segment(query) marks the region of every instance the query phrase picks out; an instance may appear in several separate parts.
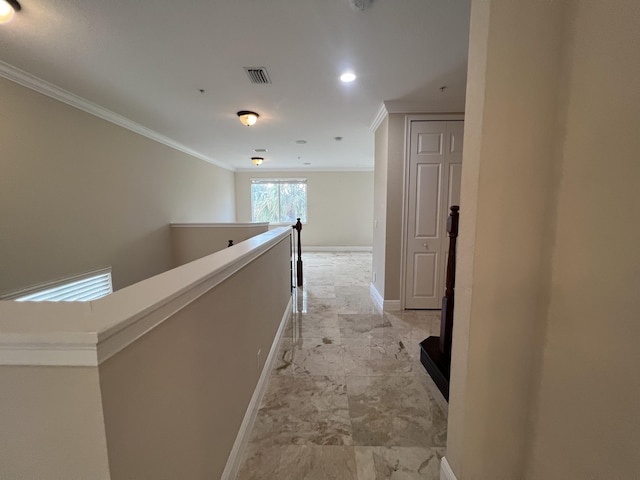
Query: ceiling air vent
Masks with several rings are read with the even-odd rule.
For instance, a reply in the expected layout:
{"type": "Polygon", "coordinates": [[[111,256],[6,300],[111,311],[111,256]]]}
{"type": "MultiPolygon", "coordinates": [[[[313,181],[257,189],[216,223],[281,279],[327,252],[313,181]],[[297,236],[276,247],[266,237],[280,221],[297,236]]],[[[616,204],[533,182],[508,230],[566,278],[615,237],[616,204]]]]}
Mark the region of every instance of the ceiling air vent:
{"type": "Polygon", "coordinates": [[[266,68],[262,67],[244,67],[244,69],[250,79],[251,83],[256,84],[272,84],[268,74],[266,68]]]}

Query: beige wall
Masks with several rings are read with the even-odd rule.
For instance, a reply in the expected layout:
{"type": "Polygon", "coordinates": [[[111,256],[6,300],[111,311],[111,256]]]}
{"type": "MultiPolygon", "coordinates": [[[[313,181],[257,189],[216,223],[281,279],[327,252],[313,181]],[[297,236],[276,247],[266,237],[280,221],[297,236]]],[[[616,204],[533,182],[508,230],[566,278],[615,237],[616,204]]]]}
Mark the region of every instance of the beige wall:
{"type": "Polygon", "coordinates": [[[516,479],[539,480],[602,478],[636,478],[640,476],[640,429],[636,420],[640,389],[635,367],[640,359],[637,348],[640,278],[637,273],[640,193],[638,189],[640,141],[632,126],[640,124],[640,99],[637,87],[640,69],[638,21],[640,8],[636,1],[513,2],[509,0],[473,2],[472,10],[463,178],[460,235],[447,458],[458,479],[516,479]]]}
{"type": "Polygon", "coordinates": [[[261,371],[290,298],[290,241],[288,236],[267,252],[128,347],[100,365],[100,376],[110,467],[113,480],[144,479],[209,479],[220,478],[261,371]]]}
{"type": "Polygon", "coordinates": [[[374,284],[384,300],[399,301],[401,284],[403,204],[405,148],[405,114],[388,114],[376,130],[375,137],[376,146],[375,153],[376,185],[375,193],[376,217],[378,224],[375,233],[378,243],[373,253],[373,266],[378,278],[374,284]]]}
{"type": "Polygon", "coordinates": [[[0,143],[2,147],[0,158],[0,293],[10,291],[104,266],[112,265],[114,286],[118,289],[170,268],[171,255],[169,223],[185,221],[205,222],[220,221],[235,221],[235,206],[233,173],[182,153],[4,79],[0,78],[0,143]]]}
{"type": "Polygon", "coordinates": [[[236,244],[256,235],[268,231],[268,224],[245,225],[241,224],[234,225],[207,225],[189,226],[185,225],[171,225],[171,240],[173,256],[173,266],[176,267],[221,250],[228,248],[228,241],[231,240],[236,244]]]}
{"type": "Polygon", "coordinates": [[[557,201],[557,230],[554,243],[551,301],[549,308],[532,459],[528,473],[530,479],[583,479],[587,478],[630,479],[640,478],[640,385],[638,340],[640,336],[640,187],[640,137],[638,129],[640,125],[640,3],[635,0],[601,1],[571,1],[568,12],[564,95],[561,103],[566,118],[558,139],[562,150],[561,181],[557,201]]]}
{"type": "Polygon", "coordinates": [[[0,366],[0,453],[0,479],[39,479],[58,480],[77,479],[110,480],[97,367],[70,367],[0,366]]]}
{"type": "Polygon", "coordinates": [[[372,283],[383,298],[385,295],[385,274],[386,245],[387,195],[388,141],[389,119],[387,116],[377,128],[375,132],[375,146],[374,157],[375,161],[374,178],[374,223],[372,253],[372,273],[375,279],[372,283]]]}
{"type": "Polygon", "coordinates": [[[375,285],[385,301],[401,301],[402,243],[402,234],[404,210],[405,161],[406,119],[407,115],[394,113],[387,115],[385,119],[376,130],[376,148],[375,152],[376,186],[375,195],[378,242],[385,247],[379,246],[374,250],[373,257],[374,272],[382,271],[382,278],[378,278],[375,285]]]}
{"type": "Polygon", "coordinates": [[[389,114],[388,158],[387,173],[387,185],[386,200],[387,204],[385,276],[384,300],[400,300],[401,273],[402,254],[403,194],[404,189],[405,137],[405,114],[389,114]]]}
{"type": "Polygon", "coordinates": [[[250,192],[251,178],[307,178],[307,183],[308,223],[303,226],[302,239],[303,246],[359,246],[372,247],[373,215],[373,172],[289,172],[258,171],[254,172],[235,172],[236,211],[238,222],[251,222],[251,203],[250,192]]]}

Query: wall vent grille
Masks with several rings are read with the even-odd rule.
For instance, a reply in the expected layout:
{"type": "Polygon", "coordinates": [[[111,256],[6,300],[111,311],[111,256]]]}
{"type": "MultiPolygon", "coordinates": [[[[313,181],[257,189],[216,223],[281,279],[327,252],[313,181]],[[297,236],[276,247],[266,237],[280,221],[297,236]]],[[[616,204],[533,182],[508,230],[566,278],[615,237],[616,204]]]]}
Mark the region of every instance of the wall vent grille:
{"type": "Polygon", "coordinates": [[[256,84],[270,84],[272,83],[265,67],[244,67],[244,69],[250,79],[251,83],[256,84]]]}

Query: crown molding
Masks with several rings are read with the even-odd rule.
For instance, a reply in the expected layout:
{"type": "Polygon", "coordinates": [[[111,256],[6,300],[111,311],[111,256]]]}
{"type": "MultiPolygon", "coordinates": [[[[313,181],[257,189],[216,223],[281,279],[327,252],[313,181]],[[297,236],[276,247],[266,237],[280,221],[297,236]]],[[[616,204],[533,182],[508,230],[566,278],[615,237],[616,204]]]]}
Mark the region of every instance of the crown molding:
{"type": "Polygon", "coordinates": [[[388,101],[383,102],[384,105],[388,114],[415,114],[420,113],[438,115],[444,115],[459,114],[464,115],[464,112],[454,111],[433,111],[433,107],[431,103],[427,102],[415,102],[396,100],[388,101]]]}
{"type": "Polygon", "coordinates": [[[186,154],[230,171],[236,171],[227,164],[204,155],[170,138],[103,107],[35,76],[18,68],[4,62],[0,61],[0,76],[49,97],[126,129],[186,154]]]}
{"type": "Polygon", "coordinates": [[[431,114],[435,116],[452,115],[464,115],[464,112],[432,112],[433,107],[428,102],[412,102],[406,101],[395,100],[391,101],[383,101],[373,119],[370,127],[371,131],[375,131],[389,114],[431,114]]]}
{"type": "Polygon", "coordinates": [[[388,111],[385,104],[387,102],[383,102],[380,106],[374,117],[370,126],[371,131],[375,132],[376,130],[387,116],[389,112],[388,111]]]}

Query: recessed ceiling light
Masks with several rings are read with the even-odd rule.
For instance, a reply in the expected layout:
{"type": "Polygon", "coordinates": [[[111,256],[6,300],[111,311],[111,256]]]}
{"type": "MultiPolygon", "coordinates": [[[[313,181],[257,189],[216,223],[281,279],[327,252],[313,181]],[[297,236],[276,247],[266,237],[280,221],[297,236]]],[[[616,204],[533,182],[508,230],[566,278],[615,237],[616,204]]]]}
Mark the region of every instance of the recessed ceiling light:
{"type": "Polygon", "coordinates": [[[296,140],[296,144],[305,144],[308,142],[305,140],[296,140]]]}
{"type": "Polygon", "coordinates": [[[340,76],[340,80],[343,82],[347,83],[352,82],[357,78],[355,74],[352,72],[345,72],[340,76]]]}

